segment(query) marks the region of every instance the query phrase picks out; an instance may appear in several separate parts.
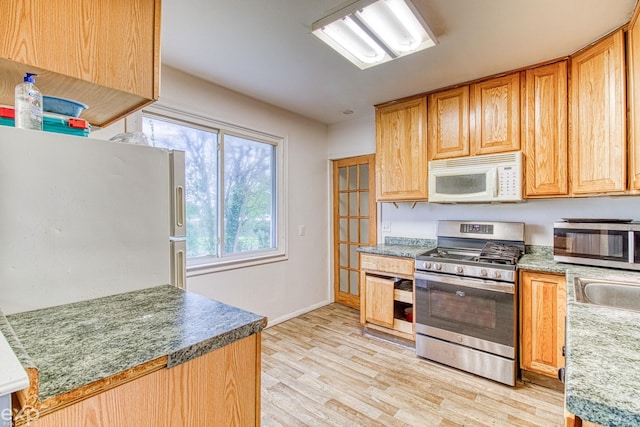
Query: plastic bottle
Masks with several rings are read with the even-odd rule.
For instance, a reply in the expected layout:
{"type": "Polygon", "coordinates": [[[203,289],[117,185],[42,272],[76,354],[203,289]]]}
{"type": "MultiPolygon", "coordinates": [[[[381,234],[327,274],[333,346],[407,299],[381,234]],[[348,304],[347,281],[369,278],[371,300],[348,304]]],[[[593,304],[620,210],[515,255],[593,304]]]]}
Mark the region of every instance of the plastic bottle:
{"type": "Polygon", "coordinates": [[[25,129],[42,130],[43,124],[43,113],[42,94],[35,85],[35,77],[38,74],[26,73],[23,82],[15,86],[15,127],[25,129]]]}

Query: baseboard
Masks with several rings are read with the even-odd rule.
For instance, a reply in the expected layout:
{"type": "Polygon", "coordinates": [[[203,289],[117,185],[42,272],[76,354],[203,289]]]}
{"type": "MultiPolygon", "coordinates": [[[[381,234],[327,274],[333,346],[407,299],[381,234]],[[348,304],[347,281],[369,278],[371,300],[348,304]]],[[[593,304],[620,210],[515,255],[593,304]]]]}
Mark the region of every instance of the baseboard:
{"type": "Polygon", "coordinates": [[[521,372],[521,378],[523,382],[527,382],[539,385],[556,390],[560,391],[564,391],[564,384],[556,378],[554,378],[540,374],[527,371],[523,369],[521,372]]]}
{"type": "Polygon", "coordinates": [[[267,328],[274,326],[278,324],[299,316],[305,314],[309,312],[333,303],[333,301],[329,300],[324,300],[326,301],[316,304],[312,305],[296,311],[292,313],[279,317],[275,319],[268,319],[267,328]]]}

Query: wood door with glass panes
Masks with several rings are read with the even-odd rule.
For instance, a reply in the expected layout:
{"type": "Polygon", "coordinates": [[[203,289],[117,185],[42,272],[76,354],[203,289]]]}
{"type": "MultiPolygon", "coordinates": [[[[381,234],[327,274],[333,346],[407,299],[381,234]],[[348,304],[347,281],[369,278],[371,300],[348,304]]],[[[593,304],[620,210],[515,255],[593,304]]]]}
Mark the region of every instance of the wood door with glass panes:
{"type": "Polygon", "coordinates": [[[333,161],[333,205],[334,241],[333,245],[334,255],[334,296],[335,302],[359,309],[360,303],[360,289],[359,258],[358,247],[376,244],[376,226],[377,216],[375,198],[375,168],[374,155],[367,155],[333,161]]]}

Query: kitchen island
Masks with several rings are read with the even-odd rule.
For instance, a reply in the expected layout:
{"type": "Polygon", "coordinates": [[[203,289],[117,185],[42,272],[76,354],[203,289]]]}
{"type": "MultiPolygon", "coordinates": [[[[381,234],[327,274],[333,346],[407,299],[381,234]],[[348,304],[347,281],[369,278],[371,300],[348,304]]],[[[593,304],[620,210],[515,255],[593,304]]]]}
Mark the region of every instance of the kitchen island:
{"type": "Polygon", "coordinates": [[[32,418],[28,420],[17,419],[17,424],[31,421],[31,427],[69,425],[71,418],[82,425],[89,425],[88,414],[112,425],[214,425],[234,423],[238,425],[258,425],[260,417],[260,333],[267,322],[264,317],[170,286],[166,285],[142,290],[6,316],[0,315],[0,328],[29,375],[30,387],[16,394],[21,405],[32,418]],[[33,422],[33,414],[37,414],[37,420],[33,422]]]}

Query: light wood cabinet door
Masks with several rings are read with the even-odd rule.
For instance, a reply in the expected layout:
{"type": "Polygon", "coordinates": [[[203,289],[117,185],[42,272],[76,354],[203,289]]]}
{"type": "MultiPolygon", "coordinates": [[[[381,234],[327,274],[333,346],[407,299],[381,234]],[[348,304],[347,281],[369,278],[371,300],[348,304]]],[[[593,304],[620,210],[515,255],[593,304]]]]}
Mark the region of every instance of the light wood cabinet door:
{"type": "Polygon", "coordinates": [[[377,201],[409,201],[426,200],[428,195],[427,175],[426,112],[426,97],[416,99],[378,108],[376,112],[376,179],[377,201]]]}
{"type": "Polygon", "coordinates": [[[35,82],[43,94],[71,98],[90,105],[83,116],[93,124],[102,126],[159,97],[160,38],[160,0],[99,1],[71,0],[44,2],[37,0],[6,2],[0,15],[0,24],[4,34],[0,41],[0,104],[13,104],[13,88],[25,71],[36,72],[40,74],[35,82]]]}
{"type": "Polygon", "coordinates": [[[366,289],[365,294],[365,320],[368,322],[390,328],[394,327],[394,284],[393,280],[375,276],[365,275],[365,285],[366,289]]]}
{"type": "Polygon", "coordinates": [[[432,94],[428,98],[428,160],[433,160],[469,156],[469,86],[463,86],[458,88],[432,94]]]}
{"type": "Polygon", "coordinates": [[[624,31],[619,30],[591,47],[571,57],[570,140],[569,144],[571,163],[571,189],[573,194],[580,195],[614,192],[623,192],[626,188],[626,119],[624,40],[624,31]]]}
{"type": "Polygon", "coordinates": [[[627,31],[627,48],[628,76],[627,80],[628,88],[629,128],[629,154],[628,158],[629,176],[629,189],[634,193],[640,192],[640,22],[638,22],[640,14],[640,5],[637,5],[627,31]]]}
{"type": "Polygon", "coordinates": [[[471,85],[470,100],[471,113],[470,118],[470,145],[471,155],[480,155],[520,150],[520,83],[519,73],[514,73],[509,75],[488,80],[471,85]]]}
{"type": "Polygon", "coordinates": [[[566,289],[566,280],[564,275],[522,271],[520,277],[520,346],[521,368],[536,373],[556,378],[558,369],[565,365],[562,349],[565,339],[566,289]]]}
{"type": "Polygon", "coordinates": [[[566,196],[568,192],[568,154],[567,109],[568,105],[567,84],[567,60],[545,66],[527,70],[525,76],[524,92],[522,96],[523,134],[523,151],[525,155],[525,198],[541,197],[566,196]]]}

